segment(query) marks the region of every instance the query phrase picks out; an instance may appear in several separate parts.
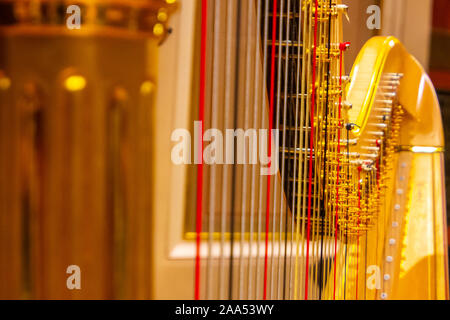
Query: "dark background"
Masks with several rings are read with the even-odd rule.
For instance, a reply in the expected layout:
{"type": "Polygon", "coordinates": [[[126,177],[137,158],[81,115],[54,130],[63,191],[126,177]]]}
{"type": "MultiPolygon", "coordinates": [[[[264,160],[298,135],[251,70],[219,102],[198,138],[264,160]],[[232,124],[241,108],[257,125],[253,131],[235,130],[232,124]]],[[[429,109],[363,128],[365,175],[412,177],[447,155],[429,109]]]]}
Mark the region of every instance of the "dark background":
{"type": "MultiPolygon", "coordinates": [[[[446,154],[445,152],[446,166],[447,212],[450,213],[450,148],[450,84],[450,21],[449,17],[450,9],[450,0],[434,0],[433,21],[432,39],[431,43],[430,60],[430,76],[437,90],[441,105],[446,142],[446,154]]],[[[450,215],[448,213],[448,222],[450,223],[450,215]]]]}

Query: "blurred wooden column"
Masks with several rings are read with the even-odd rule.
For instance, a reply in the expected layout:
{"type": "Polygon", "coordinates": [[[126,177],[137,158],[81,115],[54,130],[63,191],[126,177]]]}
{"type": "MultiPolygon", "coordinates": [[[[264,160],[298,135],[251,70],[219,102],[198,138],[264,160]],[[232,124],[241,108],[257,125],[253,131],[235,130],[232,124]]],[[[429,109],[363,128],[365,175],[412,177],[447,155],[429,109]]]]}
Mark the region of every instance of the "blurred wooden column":
{"type": "Polygon", "coordinates": [[[153,138],[155,125],[155,100],[159,44],[167,34],[166,23],[174,2],[164,0],[128,1],[117,7],[117,2],[78,0],[81,11],[81,29],[67,29],[66,1],[8,1],[0,0],[0,299],[147,299],[151,297],[152,275],[151,253],[154,158],[153,138]],[[81,268],[81,290],[69,290],[67,268],[73,264],[81,268]]]}

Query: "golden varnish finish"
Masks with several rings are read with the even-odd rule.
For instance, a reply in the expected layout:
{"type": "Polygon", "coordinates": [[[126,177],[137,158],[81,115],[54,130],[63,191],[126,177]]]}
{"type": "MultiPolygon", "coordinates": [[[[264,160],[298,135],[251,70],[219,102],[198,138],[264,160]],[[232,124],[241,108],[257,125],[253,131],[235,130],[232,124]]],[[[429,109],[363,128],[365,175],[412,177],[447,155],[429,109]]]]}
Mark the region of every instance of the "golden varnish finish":
{"type": "Polygon", "coordinates": [[[390,86],[394,82],[399,84],[398,92],[394,104],[402,107],[404,115],[398,126],[397,140],[390,153],[390,167],[398,169],[384,182],[386,190],[385,200],[382,209],[386,217],[377,223],[386,234],[386,246],[379,259],[383,262],[383,273],[388,274],[390,281],[384,281],[381,291],[391,299],[449,299],[445,208],[444,161],[443,157],[444,143],[442,123],[438,101],[431,81],[417,61],[409,54],[398,40],[392,37],[377,37],[370,40],[361,51],[353,68],[350,82],[347,87],[347,98],[353,105],[353,109],[349,113],[349,118],[357,124],[351,137],[362,139],[370,123],[371,116],[383,103],[377,93],[380,87],[390,86]],[[390,83],[383,82],[382,75],[388,73],[401,75],[392,79],[390,83]]]}

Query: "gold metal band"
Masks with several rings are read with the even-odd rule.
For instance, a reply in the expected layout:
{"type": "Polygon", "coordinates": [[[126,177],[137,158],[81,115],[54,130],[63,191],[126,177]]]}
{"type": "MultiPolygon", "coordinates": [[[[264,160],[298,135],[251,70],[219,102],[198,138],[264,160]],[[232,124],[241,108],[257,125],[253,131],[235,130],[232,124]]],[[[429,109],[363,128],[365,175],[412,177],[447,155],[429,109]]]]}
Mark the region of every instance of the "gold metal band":
{"type": "Polygon", "coordinates": [[[441,153],[445,152],[445,148],[441,146],[440,147],[430,146],[398,146],[397,148],[397,152],[404,152],[423,153],[431,154],[436,153],[441,153]]]}

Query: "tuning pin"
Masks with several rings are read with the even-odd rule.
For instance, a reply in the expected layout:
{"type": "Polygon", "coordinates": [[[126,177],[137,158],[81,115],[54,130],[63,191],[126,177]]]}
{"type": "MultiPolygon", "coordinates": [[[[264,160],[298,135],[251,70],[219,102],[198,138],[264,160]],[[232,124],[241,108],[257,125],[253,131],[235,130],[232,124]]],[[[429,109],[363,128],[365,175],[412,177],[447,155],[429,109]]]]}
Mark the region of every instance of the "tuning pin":
{"type": "Polygon", "coordinates": [[[339,47],[340,51],[344,51],[348,49],[350,47],[351,43],[349,42],[343,42],[339,44],[339,47]]]}
{"type": "Polygon", "coordinates": [[[398,95],[394,92],[384,92],[382,93],[381,94],[385,97],[390,98],[394,98],[398,95]]]}
{"type": "MultiPolygon", "coordinates": [[[[376,159],[378,156],[378,154],[370,153],[366,154],[361,154],[361,158],[365,159],[363,158],[376,159]]],[[[372,161],[371,159],[370,161],[372,161]]]]}
{"type": "Polygon", "coordinates": [[[379,86],[379,90],[380,89],[386,92],[396,92],[398,88],[398,86],[392,85],[381,85],[383,86],[379,86]]]}
{"type": "Polygon", "coordinates": [[[342,82],[347,83],[350,81],[350,76],[346,75],[343,75],[341,78],[342,82]]]}
{"type": "Polygon", "coordinates": [[[344,76],[333,76],[333,80],[339,81],[340,79],[344,85],[345,84],[349,82],[350,82],[351,79],[350,76],[346,75],[342,75],[344,76]]]}
{"type": "Polygon", "coordinates": [[[383,141],[384,141],[382,137],[374,139],[372,139],[368,138],[370,139],[364,139],[364,143],[365,142],[369,144],[375,144],[377,147],[381,147],[383,143],[383,141]]]}
{"type": "Polygon", "coordinates": [[[377,115],[376,114],[375,119],[385,122],[387,122],[389,119],[389,115],[385,114],[381,114],[383,115],[377,115]]]}
{"type": "Polygon", "coordinates": [[[386,79],[397,80],[398,80],[402,79],[404,75],[400,73],[387,73],[382,76],[386,79]]]}
{"type": "Polygon", "coordinates": [[[348,11],[349,7],[347,5],[343,4],[337,4],[336,7],[338,13],[343,14],[344,14],[347,19],[348,22],[350,22],[349,15],[348,16],[348,11]]]}
{"type": "Polygon", "coordinates": [[[384,137],[385,133],[382,131],[371,131],[367,132],[368,135],[373,136],[380,137],[384,137]]]}
{"type": "Polygon", "coordinates": [[[355,159],[359,159],[361,157],[360,153],[356,152],[346,152],[344,151],[340,153],[346,157],[350,157],[355,159]]]}
{"type": "Polygon", "coordinates": [[[358,141],[357,139],[348,139],[350,140],[345,139],[341,139],[340,142],[341,144],[346,145],[350,145],[352,146],[357,145],[358,141]]]}
{"type": "Polygon", "coordinates": [[[376,146],[379,148],[382,146],[383,142],[383,140],[381,139],[377,139],[375,142],[376,146]]]}
{"type": "Polygon", "coordinates": [[[352,103],[348,101],[344,101],[342,104],[343,107],[348,110],[351,109],[352,109],[353,105],[352,103]]]}
{"type": "Polygon", "coordinates": [[[374,163],[374,161],[372,160],[367,160],[363,161],[363,162],[361,166],[363,170],[367,171],[371,171],[375,168],[374,163]]]}
{"type": "Polygon", "coordinates": [[[373,128],[381,129],[385,129],[387,128],[387,124],[383,123],[370,123],[367,125],[373,128]]]}
{"type": "Polygon", "coordinates": [[[383,87],[384,86],[394,87],[396,88],[400,85],[400,81],[398,80],[388,79],[384,79],[380,81],[381,87],[382,89],[383,87]]]}
{"type": "Polygon", "coordinates": [[[373,146],[362,146],[361,148],[365,150],[374,152],[378,152],[380,148],[376,146],[375,147],[373,146]]]}
{"type": "Polygon", "coordinates": [[[376,103],[385,105],[390,106],[392,106],[393,105],[393,101],[391,100],[376,100],[376,103]]]}

